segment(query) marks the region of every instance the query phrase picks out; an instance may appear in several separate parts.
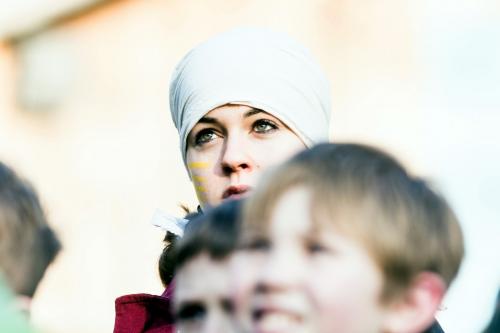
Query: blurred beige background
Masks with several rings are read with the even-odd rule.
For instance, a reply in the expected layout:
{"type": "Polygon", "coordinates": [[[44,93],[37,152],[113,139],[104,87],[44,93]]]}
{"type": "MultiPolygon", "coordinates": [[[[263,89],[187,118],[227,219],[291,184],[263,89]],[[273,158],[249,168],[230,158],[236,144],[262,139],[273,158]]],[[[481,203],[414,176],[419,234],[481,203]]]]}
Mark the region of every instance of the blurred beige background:
{"type": "Polygon", "coordinates": [[[148,224],[156,208],[181,216],[180,202],[196,208],[196,199],[180,157],[177,134],[169,115],[168,88],[170,74],[177,61],[194,45],[217,33],[239,25],[265,26],[288,32],[312,50],[331,79],[333,100],[332,139],[338,141],[353,140],[378,145],[394,153],[414,170],[434,180],[450,199],[463,222],[467,244],[467,260],[438,317],[448,332],[478,332],[489,319],[500,280],[499,249],[500,143],[497,127],[500,122],[500,5],[497,1],[457,0],[453,1],[347,0],[128,0],[0,0],[0,158],[33,182],[38,189],[50,219],[64,242],[64,251],[49,270],[37,293],[32,318],[36,326],[46,333],[88,333],[113,331],[115,297],[138,292],[162,293],[155,266],[162,247],[163,232],[148,224]]]}

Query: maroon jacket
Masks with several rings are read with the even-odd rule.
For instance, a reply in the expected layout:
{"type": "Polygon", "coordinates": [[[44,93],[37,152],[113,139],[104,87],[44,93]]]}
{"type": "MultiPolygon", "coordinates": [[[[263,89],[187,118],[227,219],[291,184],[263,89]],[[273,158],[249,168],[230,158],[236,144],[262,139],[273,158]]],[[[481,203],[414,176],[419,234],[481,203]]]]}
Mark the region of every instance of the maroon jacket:
{"type": "Polygon", "coordinates": [[[115,308],[116,314],[115,318],[114,333],[174,333],[175,329],[173,317],[170,307],[174,285],[172,282],[161,296],[146,294],[134,294],[122,296],[115,300],[115,308]]]}

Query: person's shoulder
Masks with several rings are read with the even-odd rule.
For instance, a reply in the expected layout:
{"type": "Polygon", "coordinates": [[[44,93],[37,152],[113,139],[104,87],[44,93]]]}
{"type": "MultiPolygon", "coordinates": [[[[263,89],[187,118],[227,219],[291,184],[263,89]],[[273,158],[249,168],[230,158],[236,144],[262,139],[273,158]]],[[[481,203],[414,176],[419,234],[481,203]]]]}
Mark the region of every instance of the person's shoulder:
{"type": "Polygon", "coordinates": [[[115,318],[114,333],[137,333],[141,332],[154,333],[174,333],[174,322],[170,307],[170,299],[161,296],[142,293],[137,294],[132,294],[119,297],[115,300],[115,318]]]}
{"type": "Polygon", "coordinates": [[[0,273],[0,332],[34,333],[35,332],[31,327],[26,318],[23,314],[19,312],[12,306],[13,302],[13,295],[11,291],[3,281],[0,273]]]}
{"type": "Polygon", "coordinates": [[[156,303],[162,304],[166,302],[168,303],[168,299],[164,297],[156,295],[153,295],[145,293],[140,293],[136,294],[130,294],[118,297],[115,301],[115,305],[118,306],[125,306],[129,304],[154,303],[158,302],[156,303]]]}

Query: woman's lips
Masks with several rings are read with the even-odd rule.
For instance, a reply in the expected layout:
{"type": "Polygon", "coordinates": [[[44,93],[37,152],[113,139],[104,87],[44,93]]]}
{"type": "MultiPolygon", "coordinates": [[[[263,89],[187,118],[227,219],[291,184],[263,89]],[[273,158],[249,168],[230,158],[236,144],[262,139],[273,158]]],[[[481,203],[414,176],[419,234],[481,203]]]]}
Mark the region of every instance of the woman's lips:
{"type": "Polygon", "coordinates": [[[251,189],[251,187],[247,185],[234,185],[229,187],[223,192],[222,199],[233,198],[231,199],[236,199],[240,198],[251,189]]]}

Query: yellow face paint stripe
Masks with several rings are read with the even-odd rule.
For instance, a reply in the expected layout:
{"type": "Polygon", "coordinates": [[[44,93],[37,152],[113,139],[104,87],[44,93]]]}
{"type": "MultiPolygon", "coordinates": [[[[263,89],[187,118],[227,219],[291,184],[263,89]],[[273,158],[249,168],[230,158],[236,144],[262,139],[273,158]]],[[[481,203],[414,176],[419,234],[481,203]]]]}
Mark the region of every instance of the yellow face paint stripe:
{"type": "Polygon", "coordinates": [[[206,189],[202,186],[195,186],[196,191],[201,193],[205,193],[206,191],[206,189]]]}
{"type": "Polygon", "coordinates": [[[207,162],[190,162],[192,163],[188,163],[188,167],[192,169],[208,168],[211,165],[207,162]]]}
{"type": "Polygon", "coordinates": [[[204,182],[205,178],[201,176],[194,175],[193,178],[193,180],[196,182],[200,182],[198,183],[204,182]]]}

